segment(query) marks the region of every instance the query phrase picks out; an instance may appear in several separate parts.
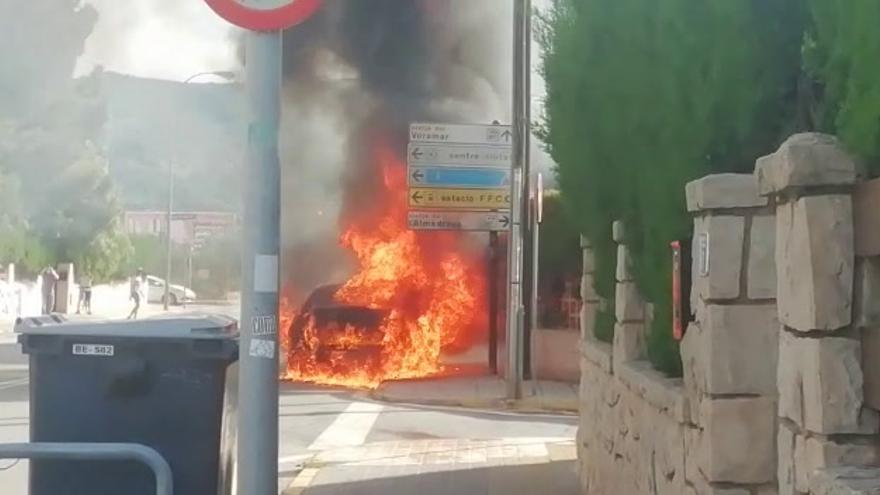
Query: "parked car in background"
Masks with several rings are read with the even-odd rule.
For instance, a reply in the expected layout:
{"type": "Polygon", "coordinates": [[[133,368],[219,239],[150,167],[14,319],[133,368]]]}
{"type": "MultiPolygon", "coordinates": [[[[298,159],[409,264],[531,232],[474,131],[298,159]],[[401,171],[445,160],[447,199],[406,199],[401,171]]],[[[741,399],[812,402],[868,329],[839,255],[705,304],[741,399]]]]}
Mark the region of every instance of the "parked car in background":
{"type": "MultiPolygon", "coordinates": [[[[165,292],[165,280],[154,276],[147,275],[147,299],[149,303],[160,303],[164,304],[165,292]]],[[[194,291],[181,285],[171,284],[169,287],[169,305],[179,305],[196,301],[197,296],[194,291]]]]}

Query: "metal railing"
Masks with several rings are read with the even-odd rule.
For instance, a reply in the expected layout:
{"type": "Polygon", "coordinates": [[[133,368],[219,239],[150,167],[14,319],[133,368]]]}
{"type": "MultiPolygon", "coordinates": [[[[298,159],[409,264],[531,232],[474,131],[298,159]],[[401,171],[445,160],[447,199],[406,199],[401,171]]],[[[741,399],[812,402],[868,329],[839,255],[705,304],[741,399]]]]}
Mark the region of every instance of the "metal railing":
{"type": "Polygon", "coordinates": [[[164,458],[154,449],[138,444],[112,443],[20,443],[16,444],[0,444],[0,459],[28,459],[33,460],[60,459],[76,461],[114,461],[123,460],[140,462],[150,467],[156,477],[156,495],[173,495],[173,481],[171,467],[164,458]]]}

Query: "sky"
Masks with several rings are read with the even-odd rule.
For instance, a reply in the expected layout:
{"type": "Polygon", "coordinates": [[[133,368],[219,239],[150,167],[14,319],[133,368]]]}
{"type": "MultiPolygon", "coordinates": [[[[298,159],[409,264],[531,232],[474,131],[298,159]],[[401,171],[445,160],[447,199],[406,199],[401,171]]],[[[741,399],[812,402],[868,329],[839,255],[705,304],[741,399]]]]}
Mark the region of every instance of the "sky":
{"type": "MultiPolygon", "coordinates": [[[[202,0],[82,0],[98,9],[99,19],[94,31],[87,41],[85,51],[78,62],[75,75],[88,74],[95,65],[101,65],[107,70],[142,77],[182,81],[194,74],[202,72],[238,70],[239,66],[235,41],[241,33],[216,15],[202,0]]],[[[539,73],[540,49],[533,41],[532,99],[534,120],[540,116],[545,90],[544,82],[539,73]]],[[[549,170],[550,158],[535,146],[532,156],[539,169],[549,170]]],[[[544,9],[551,0],[532,0],[535,7],[544,9]]],[[[216,82],[206,77],[204,82],[216,82]]]]}
{"type": "MultiPolygon", "coordinates": [[[[77,66],[77,75],[88,73],[93,66],[102,65],[108,70],[144,77],[175,80],[183,80],[196,73],[207,71],[232,70],[238,68],[235,43],[236,29],[221,19],[201,0],[83,0],[95,7],[100,15],[97,26],[87,42],[86,49],[77,66]]],[[[534,66],[532,82],[534,98],[538,104],[544,95],[544,83],[537,70],[539,62],[539,47],[533,42],[534,66]]],[[[533,0],[535,7],[544,8],[550,0],[533,0]]]]}

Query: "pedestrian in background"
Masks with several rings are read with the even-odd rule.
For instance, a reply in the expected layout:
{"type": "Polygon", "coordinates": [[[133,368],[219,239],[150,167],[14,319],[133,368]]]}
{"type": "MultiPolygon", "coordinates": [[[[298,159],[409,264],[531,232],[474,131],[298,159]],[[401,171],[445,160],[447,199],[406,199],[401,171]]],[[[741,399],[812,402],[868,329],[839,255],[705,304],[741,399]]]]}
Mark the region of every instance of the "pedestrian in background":
{"type": "Polygon", "coordinates": [[[130,290],[131,292],[130,299],[133,301],[134,305],[127,319],[137,319],[141,302],[146,299],[145,294],[146,274],[142,268],[137,270],[137,272],[131,281],[131,286],[130,290]]]}
{"type": "Polygon", "coordinates": [[[46,266],[41,273],[42,297],[42,314],[49,315],[55,311],[56,295],[56,286],[59,279],[58,273],[50,266],[46,266]]]}
{"type": "Polygon", "coordinates": [[[92,313],[91,307],[92,293],[92,277],[85,273],[81,278],[79,286],[80,290],[79,295],[79,299],[77,307],[77,314],[81,314],[81,310],[87,312],[90,316],[92,313]]]}

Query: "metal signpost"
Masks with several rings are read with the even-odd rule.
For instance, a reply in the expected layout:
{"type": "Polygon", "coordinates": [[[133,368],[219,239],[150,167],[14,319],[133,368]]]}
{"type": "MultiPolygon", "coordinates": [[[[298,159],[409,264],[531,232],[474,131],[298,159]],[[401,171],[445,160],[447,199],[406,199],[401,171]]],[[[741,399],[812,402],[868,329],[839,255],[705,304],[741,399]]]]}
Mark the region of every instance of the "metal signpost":
{"type": "Polygon", "coordinates": [[[322,4],[322,0],[204,0],[212,9],[226,20],[248,30],[246,42],[246,83],[249,111],[248,168],[245,198],[241,317],[237,494],[243,495],[276,495],[278,491],[278,341],[280,222],[280,162],[278,149],[282,68],[282,30],[293,26],[312,16],[322,4]]]}
{"type": "Polygon", "coordinates": [[[524,231],[528,229],[523,223],[528,211],[528,199],[527,190],[529,167],[530,135],[530,108],[531,104],[530,87],[531,70],[530,55],[531,29],[531,0],[514,0],[513,39],[513,147],[513,180],[510,187],[512,202],[512,220],[510,230],[508,258],[508,303],[507,322],[508,350],[507,399],[518,399],[522,397],[523,353],[525,318],[525,309],[523,301],[524,231]]]}
{"type": "Polygon", "coordinates": [[[530,369],[533,380],[533,386],[537,386],[538,355],[537,348],[537,330],[539,322],[538,308],[540,244],[540,227],[543,222],[544,188],[543,175],[538,173],[533,191],[534,197],[532,203],[532,259],[531,263],[532,269],[532,274],[530,300],[530,351],[530,369]]]}
{"type": "Polygon", "coordinates": [[[512,152],[513,134],[511,127],[498,124],[487,125],[469,124],[413,123],[410,127],[410,142],[407,154],[408,160],[409,204],[408,221],[410,229],[430,231],[481,231],[490,233],[489,280],[489,366],[493,373],[497,370],[497,293],[498,275],[497,271],[498,233],[509,231],[512,222],[511,213],[512,152]]]}
{"type": "Polygon", "coordinates": [[[513,135],[510,126],[494,125],[424,123],[413,123],[410,127],[410,143],[408,148],[409,224],[412,230],[440,230],[495,231],[507,230],[509,226],[511,167],[511,146],[513,135]]]}

